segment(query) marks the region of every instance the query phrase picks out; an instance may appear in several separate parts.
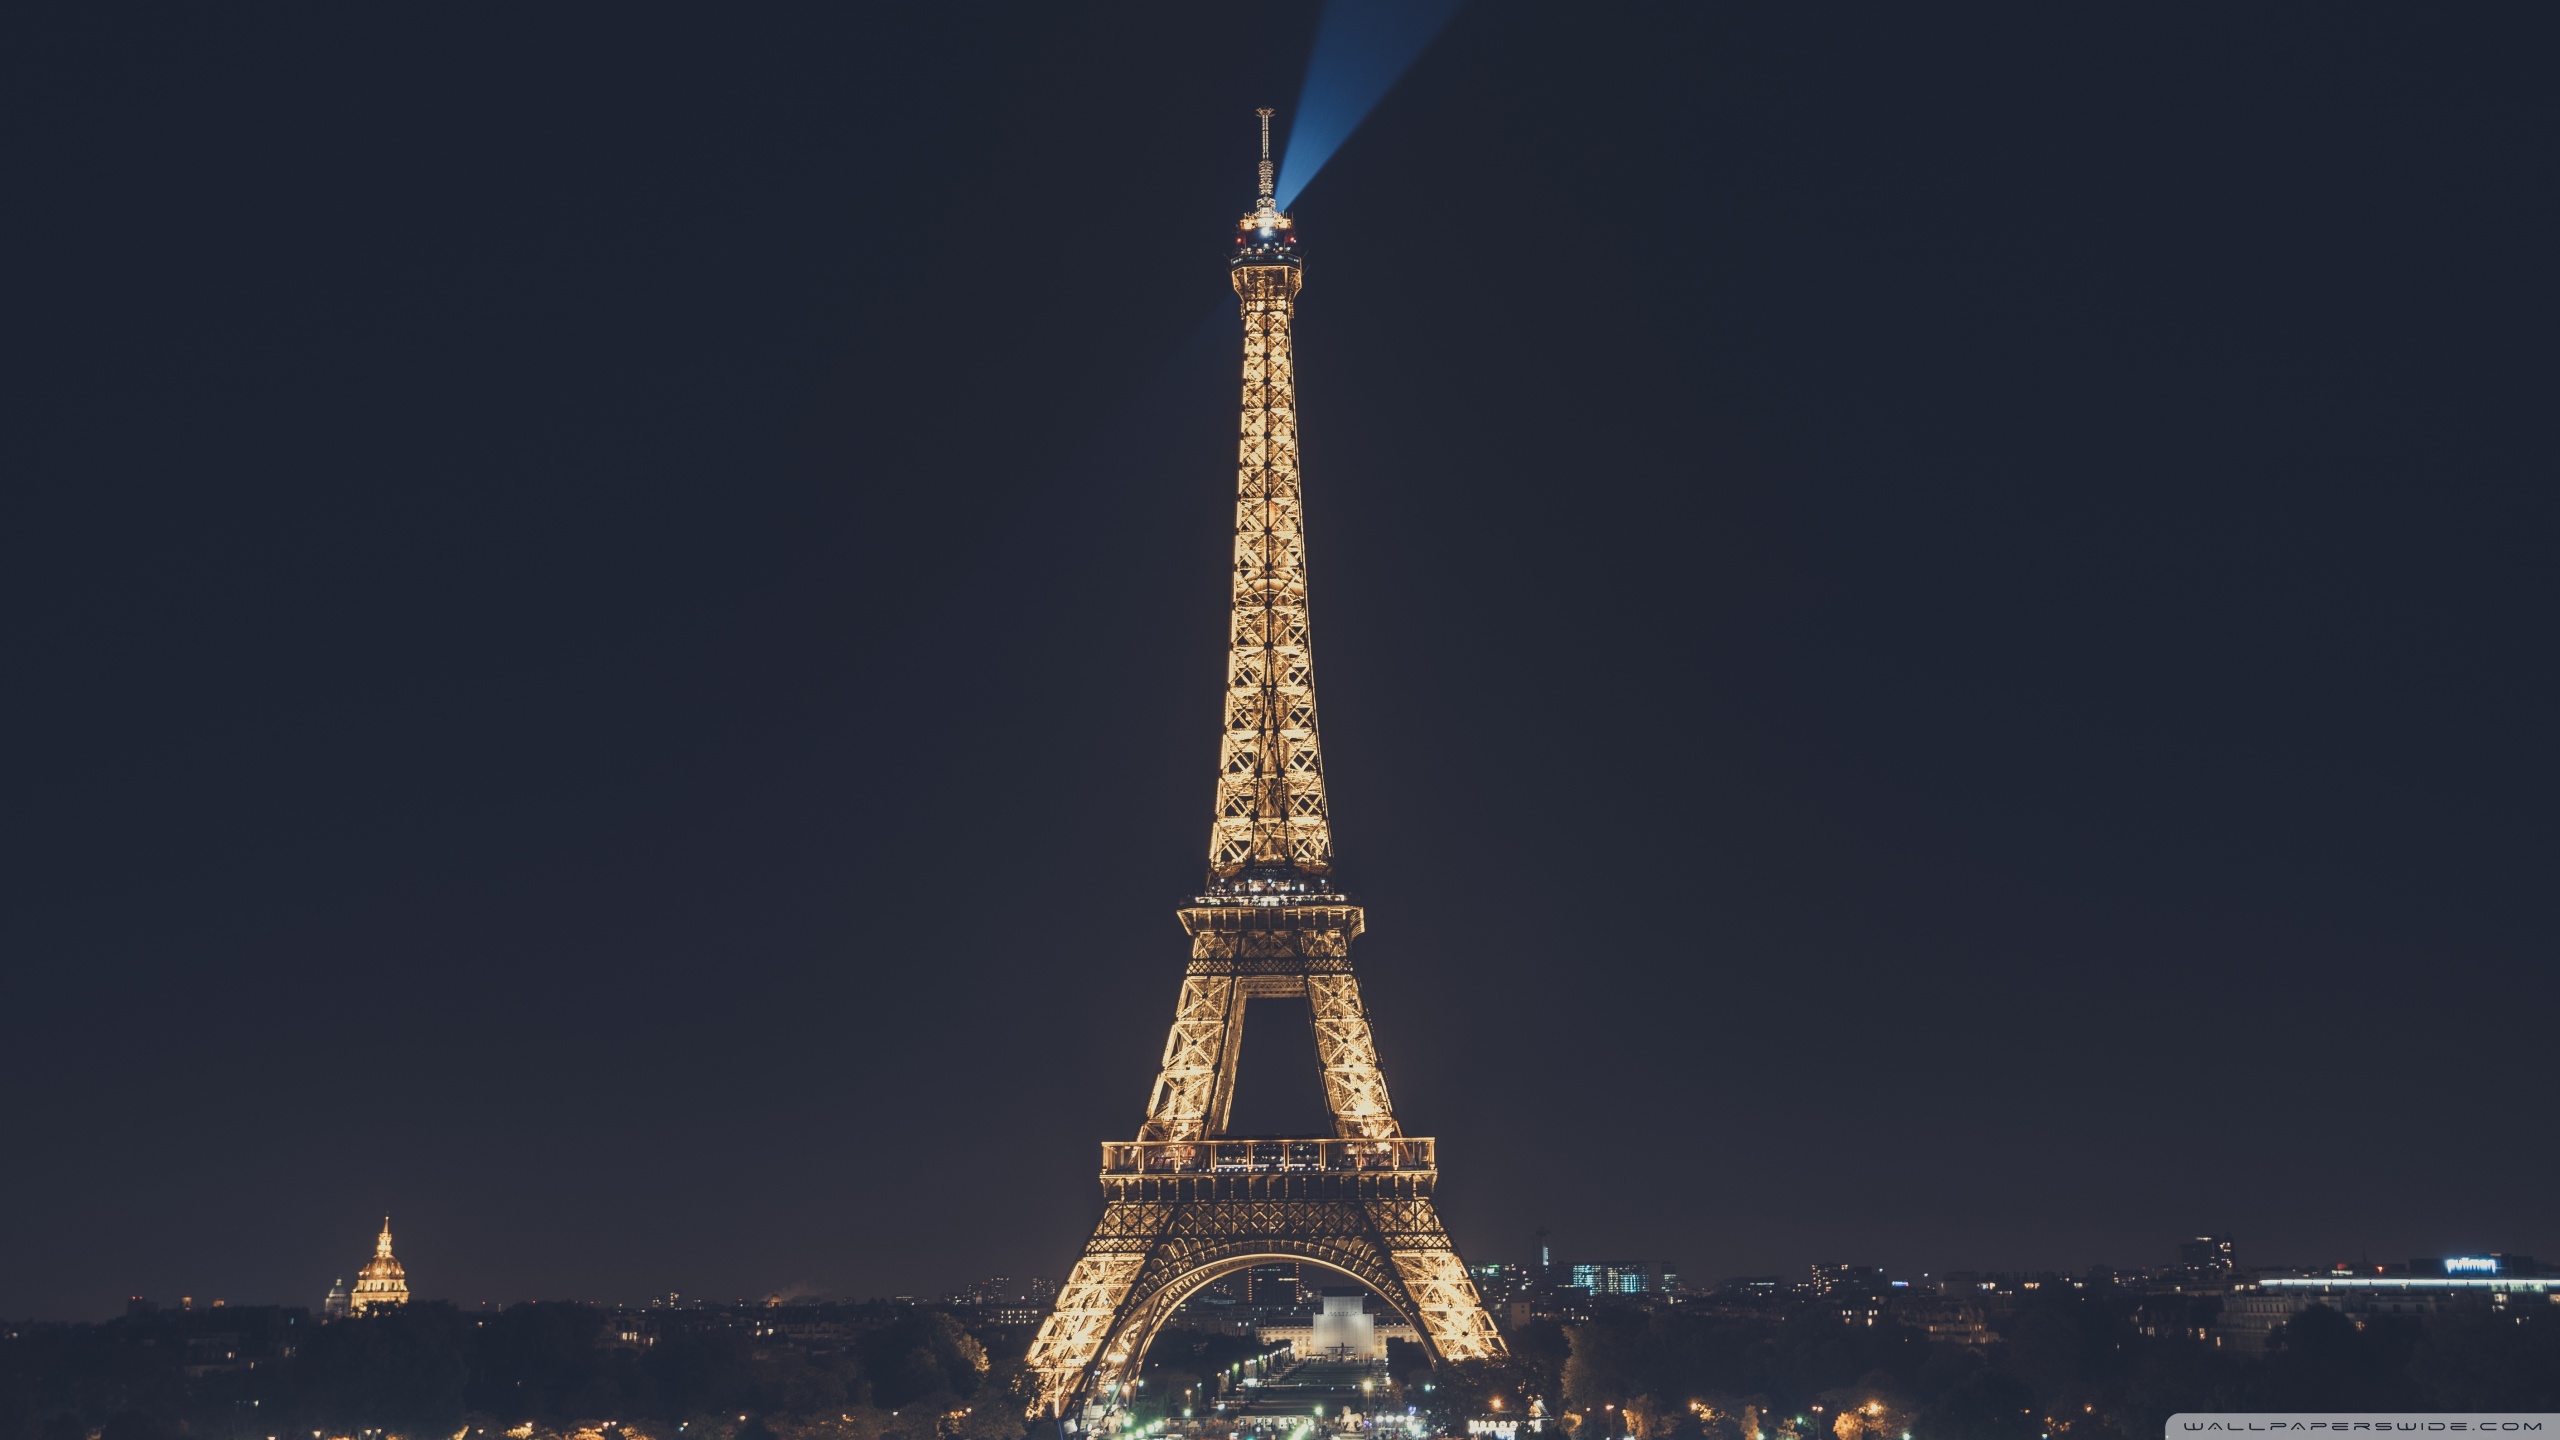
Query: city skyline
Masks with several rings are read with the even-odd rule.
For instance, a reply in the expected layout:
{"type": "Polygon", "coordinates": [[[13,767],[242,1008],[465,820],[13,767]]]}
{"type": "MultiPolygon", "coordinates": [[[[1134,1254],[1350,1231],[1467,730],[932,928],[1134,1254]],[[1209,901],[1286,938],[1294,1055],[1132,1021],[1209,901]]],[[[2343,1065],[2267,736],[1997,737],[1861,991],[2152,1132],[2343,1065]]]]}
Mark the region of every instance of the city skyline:
{"type": "MultiPolygon", "coordinates": [[[[2205,1407],[2434,1409],[2440,1419],[2549,1407],[2560,1376],[2560,1270],[2521,1256],[2442,1256],[2364,1270],[2287,1276],[2247,1267],[2227,1234],[2181,1240],[2176,1263],[2130,1270],[1895,1277],[1870,1264],[1817,1264],[1796,1279],[1763,1275],[1688,1286],[1661,1264],[1571,1265],[1572,1285],[1497,1263],[1472,1267],[1514,1347],[1511,1355],[1429,1364],[1423,1336],[1377,1297],[1314,1263],[1262,1263],[1214,1281],[1177,1310],[1107,1414],[1089,1407],[1056,1428],[1272,1440],[1315,1433],[1504,1434],[1562,1426],[1585,1439],[1673,1432],[1690,1440],[1854,1440],[1851,1430],[1930,1440],[2018,1440],[2067,1434],[2128,1440],[2205,1407]]],[[[1013,1440],[1054,1431],[1017,1413],[1038,1387],[1038,1347],[1021,1349],[1062,1289],[992,1276],[939,1303],[804,1300],[725,1304],[666,1297],[634,1309],[544,1302],[467,1313],[433,1300],[350,1317],[260,1306],[160,1309],[140,1299],[107,1323],[0,1323],[0,1363],[14,1432],[31,1440],[98,1425],[108,1436],[172,1425],[228,1433],[245,1410],[282,1434],[507,1434],[515,1439],[734,1440],[1013,1440]]]]}
{"type": "MultiPolygon", "coordinates": [[[[1534,1243],[1517,1259],[1502,1255],[1467,1266],[1472,1275],[1586,1291],[1593,1299],[1672,1293],[1710,1296],[1749,1283],[1773,1281],[1783,1289],[1800,1287],[1828,1272],[1857,1271],[1879,1279],[1926,1280],[1951,1276],[2021,1277],[2160,1276],[2185,1271],[2240,1278],[2396,1275],[2440,1265],[2445,1275],[2560,1277],[2560,1267],[2544,1266],[2533,1255],[2497,1248],[2436,1256],[2377,1258],[2368,1246],[2353,1256],[2271,1258],[2240,1249],[2233,1235],[2166,1238],[2152,1255],[2024,1265],[1981,1264],[1961,1257],[1924,1268],[1817,1257],[1768,1273],[1706,1273],[1664,1257],[1599,1259],[1548,1247],[1549,1263],[1542,1268],[1534,1243]]],[[[750,1294],[725,1295],[664,1289],[616,1295],[519,1294],[473,1298],[429,1288],[413,1298],[481,1310],[524,1304],[566,1303],[620,1308],[907,1303],[930,1305],[1027,1304],[1044,1315],[1066,1273],[999,1275],[961,1263],[941,1282],[905,1293],[840,1293],[798,1286],[750,1294]]],[[[190,1287],[164,1295],[134,1293],[121,1298],[118,1313],[142,1304],[180,1310],[232,1306],[303,1308],[320,1317],[346,1313],[343,1276],[317,1304],[256,1288],[222,1295],[190,1287]]],[[[17,1317],[38,1320],[107,1318],[103,1316],[17,1317]]]]}
{"type": "MultiPolygon", "coordinates": [[[[1409,1133],[1438,1137],[1451,1253],[1509,1262],[1546,1226],[1584,1263],[1675,1256],[1690,1275],[2144,1264],[2180,1236],[2228,1233],[2269,1258],[2560,1253],[2551,1148],[2528,1144],[2546,1067],[2488,1021],[2553,1013],[2547,607],[2550,198],[2533,189],[2541,87],[2508,20],[2399,13],[1767,16],[1667,8],[1582,17],[1484,0],[1393,36],[1332,27],[1321,8],[687,19],[531,17],[507,40],[409,15],[11,18],[26,76],[8,474],[15,716],[0,1145],[33,1180],[0,1197],[0,1316],[103,1318],[135,1294],[310,1303],[349,1271],[348,1218],[393,1215],[420,1297],[935,1294],[954,1270],[1060,1277],[1095,1223],[1094,1141],[1126,1134],[1154,1073],[1220,736],[1210,719],[1231,620],[1235,301],[1223,272],[1257,107],[1331,159],[1278,162],[1316,276],[1296,334],[1326,677],[1327,881],[1382,922],[1360,941],[1362,993],[1409,1133]]],[[[1252,1028],[1230,1134],[1324,1134],[1341,1109],[1308,1073],[1305,1014],[1252,1028]]]]}

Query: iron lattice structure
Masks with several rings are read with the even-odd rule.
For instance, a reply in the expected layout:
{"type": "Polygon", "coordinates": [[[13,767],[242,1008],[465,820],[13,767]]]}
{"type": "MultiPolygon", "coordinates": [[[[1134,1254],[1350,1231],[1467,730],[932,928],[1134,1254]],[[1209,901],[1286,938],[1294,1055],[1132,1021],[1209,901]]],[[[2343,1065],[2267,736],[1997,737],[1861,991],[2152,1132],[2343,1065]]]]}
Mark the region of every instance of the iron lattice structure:
{"type": "Polygon", "coordinates": [[[1291,330],[1302,274],[1294,222],[1275,205],[1265,109],[1259,206],[1239,223],[1230,276],[1244,315],[1243,379],[1228,681],[1206,892],[1178,912],[1192,947],[1171,1030],[1137,1141],[1104,1144],[1105,1214],[1034,1341],[1028,1361],[1041,1386],[1033,1413],[1061,1415],[1134,1379],[1148,1344],[1172,1311],[1208,1283],[1258,1262],[1300,1261],[1331,1269],[1368,1287],[1413,1325],[1436,1360],[1499,1356],[1504,1347],[1437,1215],[1435,1142],[1399,1131],[1348,955],[1365,914],[1331,883],[1332,847],[1313,692],[1291,330]],[[1226,1137],[1247,1003],[1254,998],[1306,998],[1335,1135],[1283,1140],[1226,1137]]]}

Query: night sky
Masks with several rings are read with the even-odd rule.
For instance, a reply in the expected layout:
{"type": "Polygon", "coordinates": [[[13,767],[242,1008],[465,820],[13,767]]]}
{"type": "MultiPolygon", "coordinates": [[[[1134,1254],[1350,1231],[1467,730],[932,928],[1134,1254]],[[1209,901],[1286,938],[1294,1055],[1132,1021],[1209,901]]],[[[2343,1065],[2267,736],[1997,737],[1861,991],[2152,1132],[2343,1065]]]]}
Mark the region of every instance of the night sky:
{"type": "MultiPolygon", "coordinates": [[[[103,1316],[133,1293],[315,1304],[390,1213],[418,1293],[458,1300],[936,1293],[981,1274],[1062,1274],[1099,1210],[1095,1142],[1135,1134],[1187,952],[1171,911],[1202,881],[1221,686],[1237,386],[1225,236],[1253,196],[1254,105],[1294,106],[1318,28],[1314,5],[628,9],[287,6],[13,12],[0,39],[0,475],[8,756],[0,775],[0,1315],[103,1316]]],[[[1565,1259],[1669,1258],[1698,1280],[1837,1260],[1926,1269],[2163,1263],[2183,1235],[2233,1232],[2248,1263],[2560,1249],[2555,1102],[2554,490],[2560,109],[2535,6],[1561,6],[1479,0],[1462,10],[1295,203],[1309,255],[1298,341],[1318,677],[1342,881],[1370,910],[1358,960],[1401,1121],[1441,1140],[1443,1211],[1469,1260],[1524,1260],[1542,1224],[1565,1259]]],[[[1282,1006],[1248,1037],[1238,1128],[1311,1124],[1313,1051],[1282,1006]]]]}

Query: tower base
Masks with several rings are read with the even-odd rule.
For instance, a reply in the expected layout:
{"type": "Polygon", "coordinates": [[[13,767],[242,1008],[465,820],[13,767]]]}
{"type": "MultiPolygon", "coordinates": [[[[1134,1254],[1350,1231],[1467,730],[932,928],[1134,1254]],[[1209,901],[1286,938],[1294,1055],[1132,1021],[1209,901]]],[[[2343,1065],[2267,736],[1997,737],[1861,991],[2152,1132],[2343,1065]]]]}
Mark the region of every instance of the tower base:
{"type": "MultiPolygon", "coordinates": [[[[1484,1358],[1502,1353],[1502,1343],[1447,1235],[1428,1193],[1436,1174],[1411,1168],[1362,1173],[1306,1173],[1293,1167],[1274,1173],[1137,1178],[1105,1175],[1112,1199],[1031,1348],[1028,1363],[1040,1381],[1036,1414],[1063,1415],[1089,1400],[1113,1395],[1136,1376],[1148,1344],[1173,1310],[1208,1284],[1254,1264],[1288,1261],[1318,1265],[1366,1286],[1416,1329],[1434,1361],[1484,1358]]],[[[1331,1150],[1344,1142],[1253,1142],[1331,1150]]]]}

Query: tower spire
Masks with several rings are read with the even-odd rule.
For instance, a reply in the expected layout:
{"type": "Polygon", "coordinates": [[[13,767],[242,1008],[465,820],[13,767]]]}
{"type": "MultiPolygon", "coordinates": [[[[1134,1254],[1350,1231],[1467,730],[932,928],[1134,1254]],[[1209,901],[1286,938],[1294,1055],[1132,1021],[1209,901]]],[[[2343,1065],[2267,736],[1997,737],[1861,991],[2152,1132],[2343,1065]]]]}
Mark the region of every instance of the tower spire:
{"type": "Polygon", "coordinates": [[[1261,156],[1259,170],[1259,196],[1262,210],[1276,210],[1273,166],[1270,134],[1271,120],[1275,112],[1273,108],[1261,107],[1256,112],[1260,118],[1261,136],[1261,156]]]}

